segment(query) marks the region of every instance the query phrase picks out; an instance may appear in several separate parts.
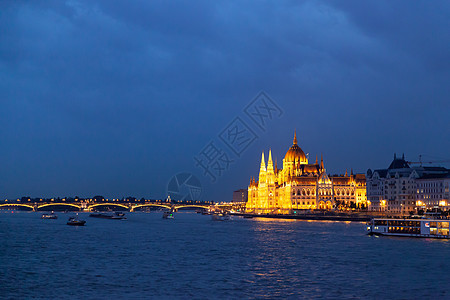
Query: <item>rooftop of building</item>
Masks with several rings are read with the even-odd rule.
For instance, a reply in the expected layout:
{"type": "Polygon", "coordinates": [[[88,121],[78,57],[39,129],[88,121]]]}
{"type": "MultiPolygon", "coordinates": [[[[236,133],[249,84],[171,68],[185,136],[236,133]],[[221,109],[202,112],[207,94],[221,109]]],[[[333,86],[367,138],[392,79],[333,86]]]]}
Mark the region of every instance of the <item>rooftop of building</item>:
{"type": "Polygon", "coordinates": [[[446,170],[448,171],[447,173],[435,174],[425,174],[418,178],[419,179],[427,180],[440,179],[450,179],[450,170],[446,170]]]}
{"type": "Polygon", "coordinates": [[[388,176],[395,176],[396,173],[401,177],[408,177],[414,170],[419,178],[441,178],[435,176],[446,176],[450,173],[450,169],[444,167],[424,166],[411,167],[409,163],[405,159],[404,153],[400,159],[394,153],[394,158],[393,160],[387,169],[378,169],[373,171],[369,169],[367,172],[367,177],[371,178],[375,172],[382,178],[386,178],[388,176]]]}
{"type": "Polygon", "coordinates": [[[397,158],[395,152],[394,154],[394,158],[390,165],[389,165],[388,169],[397,169],[410,168],[409,164],[408,163],[405,159],[405,157],[403,153],[402,158],[397,158]]]}

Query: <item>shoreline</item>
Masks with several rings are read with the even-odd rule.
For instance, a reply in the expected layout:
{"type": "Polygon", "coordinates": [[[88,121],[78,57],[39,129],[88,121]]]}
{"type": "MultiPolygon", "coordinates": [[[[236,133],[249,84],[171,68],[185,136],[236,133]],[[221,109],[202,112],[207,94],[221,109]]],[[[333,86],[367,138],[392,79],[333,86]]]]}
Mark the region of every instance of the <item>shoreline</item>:
{"type": "Polygon", "coordinates": [[[299,215],[286,215],[264,214],[260,214],[238,213],[233,213],[230,215],[236,216],[240,216],[248,218],[263,218],[282,219],[286,219],[309,220],[330,221],[334,221],[349,222],[347,221],[356,222],[366,222],[371,220],[374,217],[365,215],[363,216],[339,215],[321,215],[317,214],[299,215]]]}

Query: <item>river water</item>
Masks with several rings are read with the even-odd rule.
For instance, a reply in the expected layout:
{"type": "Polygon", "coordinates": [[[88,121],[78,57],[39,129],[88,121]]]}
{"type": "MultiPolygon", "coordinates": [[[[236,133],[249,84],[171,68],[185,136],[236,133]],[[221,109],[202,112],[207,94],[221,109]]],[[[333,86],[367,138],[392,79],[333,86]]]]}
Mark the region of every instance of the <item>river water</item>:
{"type": "Polygon", "coordinates": [[[85,227],[72,227],[65,224],[71,213],[58,213],[58,220],[42,220],[39,213],[17,212],[0,212],[0,299],[42,298],[71,299],[139,299],[166,298],[175,299],[248,298],[296,298],[437,299],[449,298],[450,242],[442,240],[403,238],[371,237],[366,235],[364,223],[334,222],[234,218],[225,222],[212,221],[210,217],[192,213],[176,213],[174,220],[163,220],[160,212],[144,213],[128,213],[126,221],[88,218],[88,214],[79,213],[87,222],[85,227]]]}

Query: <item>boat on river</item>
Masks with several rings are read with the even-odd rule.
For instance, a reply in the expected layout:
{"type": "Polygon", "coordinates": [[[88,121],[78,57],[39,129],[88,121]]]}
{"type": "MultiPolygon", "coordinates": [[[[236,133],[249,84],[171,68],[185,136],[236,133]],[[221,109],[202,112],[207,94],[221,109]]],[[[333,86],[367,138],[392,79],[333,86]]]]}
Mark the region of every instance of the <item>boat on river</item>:
{"type": "Polygon", "coordinates": [[[212,220],[215,221],[225,221],[230,220],[230,215],[228,213],[224,212],[221,212],[217,213],[213,213],[211,216],[212,220]]]}
{"type": "Polygon", "coordinates": [[[162,218],[165,219],[174,219],[174,217],[173,212],[169,211],[164,211],[163,214],[162,218]]]}
{"type": "Polygon", "coordinates": [[[380,218],[373,218],[367,225],[367,230],[369,235],[390,236],[410,237],[431,238],[450,239],[449,230],[450,219],[402,219],[380,218]]]}
{"type": "Polygon", "coordinates": [[[76,226],[84,226],[86,222],[85,220],[81,220],[77,217],[79,216],[74,216],[76,217],[70,217],[67,223],[67,225],[76,226]]]}
{"type": "Polygon", "coordinates": [[[56,219],[59,217],[55,214],[54,214],[53,210],[51,213],[46,213],[42,214],[41,219],[56,219]]]}
{"type": "Polygon", "coordinates": [[[126,219],[125,214],[120,212],[115,212],[113,213],[93,213],[89,215],[89,217],[107,219],[122,220],[126,219]]]}

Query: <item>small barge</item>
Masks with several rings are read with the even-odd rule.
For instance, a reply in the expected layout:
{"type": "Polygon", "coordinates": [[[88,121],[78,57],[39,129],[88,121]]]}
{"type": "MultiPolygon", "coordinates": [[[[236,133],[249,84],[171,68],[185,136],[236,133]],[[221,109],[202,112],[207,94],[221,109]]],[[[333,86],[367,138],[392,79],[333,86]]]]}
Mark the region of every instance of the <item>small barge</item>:
{"type": "Polygon", "coordinates": [[[449,230],[449,226],[450,220],[446,219],[400,219],[378,218],[374,218],[367,224],[367,230],[369,235],[392,236],[410,237],[433,238],[450,239],[449,230]]]}
{"type": "Polygon", "coordinates": [[[89,215],[89,217],[107,219],[123,220],[127,219],[126,218],[124,213],[117,212],[113,212],[115,213],[93,213],[89,215]]]}

